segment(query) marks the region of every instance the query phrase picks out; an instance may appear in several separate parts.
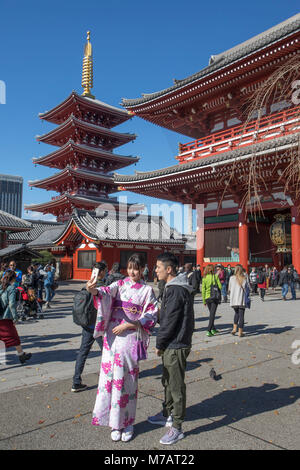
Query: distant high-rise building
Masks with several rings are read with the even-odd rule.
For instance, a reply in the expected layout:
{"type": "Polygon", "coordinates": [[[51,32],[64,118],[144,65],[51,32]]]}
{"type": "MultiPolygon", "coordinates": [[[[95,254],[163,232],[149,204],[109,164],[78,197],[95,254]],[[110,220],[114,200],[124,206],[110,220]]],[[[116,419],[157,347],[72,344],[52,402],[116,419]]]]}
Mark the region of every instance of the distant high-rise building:
{"type": "Polygon", "coordinates": [[[22,205],[23,183],[23,178],[19,176],[16,176],[0,174],[0,210],[1,210],[21,218],[22,212],[22,205]]]}

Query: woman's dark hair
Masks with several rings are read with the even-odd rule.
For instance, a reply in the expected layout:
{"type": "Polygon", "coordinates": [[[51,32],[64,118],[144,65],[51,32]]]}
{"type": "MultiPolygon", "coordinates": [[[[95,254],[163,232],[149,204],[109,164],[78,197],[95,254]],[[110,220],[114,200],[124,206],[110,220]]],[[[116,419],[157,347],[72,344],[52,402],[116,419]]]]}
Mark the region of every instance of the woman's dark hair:
{"type": "Polygon", "coordinates": [[[136,254],[131,255],[129,259],[128,258],[127,266],[128,268],[131,264],[135,269],[140,269],[145,267],[145,258],[141,255],[136,253],[136,254]]]}
{"type": "Polygon", "coordinates": [[[159,261],[163,263],[166,269],[169,266],[173,267],[172,268],[173,274],[176,274],[177,269],[179,265],[178,259],[177,258],[174,254],[169,252],[166,252],[161,254],[157,257],[157,261],[159,261]]]}
{"type": "Polygon", "coordinates": [[[16,273],[13,271],[9,271],[5,273],[1,281],[1,286],[3,290],[6,290],[9,285],[10,285],[12,281],[16,279],[16,273]]]}

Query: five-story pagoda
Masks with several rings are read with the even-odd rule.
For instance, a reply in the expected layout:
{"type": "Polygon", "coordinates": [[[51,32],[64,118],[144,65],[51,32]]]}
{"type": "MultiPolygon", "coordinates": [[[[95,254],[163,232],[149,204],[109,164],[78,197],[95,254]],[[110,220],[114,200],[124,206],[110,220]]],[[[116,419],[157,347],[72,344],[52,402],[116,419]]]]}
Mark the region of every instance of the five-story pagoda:
{"type": "Polygon", "coordinates": [[[47,190],[57,191],[59,195],[44,203],[25,205],[26,210],[52,214],[57,217],[57,221],[65,221],[69,219],[74,209],[94,210],[100,205],[107,202],[117,207],[118,203],[117,198],[108,197],[110,193],[116,193],[118,189],[113,178],[113,172],[138,161],[138,157],[124,156],[112,152],[114,149],[135,139],[135,134],[120,133],[111,129],[131,118],[130,114],[125,110],[111,106],[96,99],[91,93],[93,85],[93,72],[92,49],[90,41],[90,32],[88,32],[83,61],[82,85],[84,92],[80,95],[73,91],[67,99],[49,111],[38,115],[43,119],[59,126],[41,136],[36,136],[39,142],[47,143],[58,147],[58,149],[45,156],[33,159],[34,163],[61,170],[52,176],[39,180],[28,182],[31,187],[43,188],[47,190]]]}

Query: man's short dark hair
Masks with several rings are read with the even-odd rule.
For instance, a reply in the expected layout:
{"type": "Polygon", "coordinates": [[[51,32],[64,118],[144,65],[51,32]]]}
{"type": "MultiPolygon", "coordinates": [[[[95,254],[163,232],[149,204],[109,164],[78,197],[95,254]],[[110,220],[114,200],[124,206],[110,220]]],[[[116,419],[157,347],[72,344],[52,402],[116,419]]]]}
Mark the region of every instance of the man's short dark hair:
{"type": "Polygon", "coordinates": [[[174,254],[169,252],[166,252],[161,254],[157,257],[157,261],[159,261],[163,263],[166,269],[169,266],[173,267],[172,268],[173,273],[176,274],[177,266],[178,268],[179,264],[177,257],[174,254]]]}
{"type": "Polygon", "coordinates": [[[105,261],[103,261],[95,263],[93,267],[98,268],[100,272],[105,271],[107,269],[107,265],[105,261]]]}

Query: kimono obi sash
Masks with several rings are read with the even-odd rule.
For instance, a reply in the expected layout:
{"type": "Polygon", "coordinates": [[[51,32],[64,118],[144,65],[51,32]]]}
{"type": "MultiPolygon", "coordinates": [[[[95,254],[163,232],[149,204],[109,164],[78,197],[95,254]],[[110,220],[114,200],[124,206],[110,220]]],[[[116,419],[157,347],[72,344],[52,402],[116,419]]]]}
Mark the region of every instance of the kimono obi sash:
{"type": "Polygon", "coordinates": [[[143,311],[143,307],[140,305],[129,302],[123,301],[116,299],[113,304],[113,309],[115,310],[122,309],[125,314],[130,320],[135,321],[139,319],[143,311]]]}

